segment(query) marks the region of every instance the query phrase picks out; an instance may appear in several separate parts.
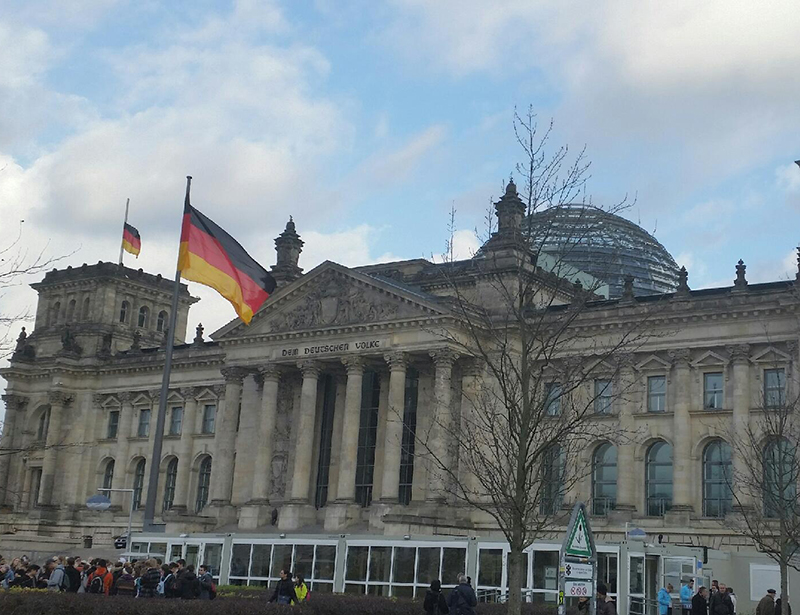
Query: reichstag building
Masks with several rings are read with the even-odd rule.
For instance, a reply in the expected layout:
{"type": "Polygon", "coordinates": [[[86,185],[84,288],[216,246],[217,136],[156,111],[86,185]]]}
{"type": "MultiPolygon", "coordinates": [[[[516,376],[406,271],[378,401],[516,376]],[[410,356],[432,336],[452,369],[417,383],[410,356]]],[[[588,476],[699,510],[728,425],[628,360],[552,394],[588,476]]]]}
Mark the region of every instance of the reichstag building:
{"type": "MultiPolygon", "coordinates": [[[[4,368],[6,417],[0,455],[0,550],[51,553],[107,550],[127,526],[130,495],[115,492],[108,512],[89,512],[84,502],[101,487],[133,489],[134,530],[141,525],[150,464],[159,463],[158,522],[166,524],[166,534],[135,534],[129,550],[208,562],[221,581],[244,584],[271,584],[283,564],[304,571],[314,591],[350,591],[402,596],[419,595],[436,576],[452,584],[458,571],[470,570],[480,591],[501,591],[506,581],[506,544],[489,517],[443,497],[437,474],[415,447],[413,432],[428,429],[434,409],[458,417],[475,365],[435,332],[455,326],[450,293],[441,276],[443,264],[417,259],[351,268],[327,261],[305,273],[299,265],[303,242],[292,221],[275,241],[277,289],[247,327],[238,319],[209,335],[189,316],[194,299],[182,285],[175,333],[166,333],[173,282],[157,275],[105,262],[51,271],[32,287],[39,293],[34,329],[20,337],[9,366],[4,368]],[[167,336],[176,342],[161,460],[150,459],[167,336]],[[390,418],[388,407],[402,407],[402,422],[390,418]]],[[[634,392],[623,399],[597,397],[595,422],[610,434],[622,426],[634,428],[637,438],[622,443],[600,437],[584,452],[593,470],[564,495],[564,506],[586,501],[600,550],[600,576],[618,597],[620,613],[636,612],[635,601],[653,597],[666,580],[709,573],[735,580],[740,607],[748,602],[747,586],[771,571],[755,554],[735,565],[730,554],[753,552],[727,521],[735,499],[727,477],[740,462],[728,440],[731,425],[747,425],[767,401],[782,400],[798,377],[797,288],[795,280],[748,284],[744,265],[731,263],[731,286],[694,291],[668,251],[646,231],[619,216],[578,205],[536,213],[531,222],[553,228],[534,271],[544,288],[553,281],[547,266],[577,224],[588,224],[580,245],[564,255],[579,294],[582,281],[601,280],[598,293],[587,304],[580,327],[602,337],[611,323],[632,320],[657,301],[663,308],[651,326],[662,331],[630,355],[617,376],[634,392]],[[649,536],[638,545],[627,538],[634,526],[649,536]]],[[[474,258],[458,262],[459,275],[480,290],[494,267],[505,267],[518,251],[523,207],[512,182],[496,205],[500,225],[474,258]]],[[[532,601],[555,601],[559,537],[532,546],[525,585],[532,601]]]]}

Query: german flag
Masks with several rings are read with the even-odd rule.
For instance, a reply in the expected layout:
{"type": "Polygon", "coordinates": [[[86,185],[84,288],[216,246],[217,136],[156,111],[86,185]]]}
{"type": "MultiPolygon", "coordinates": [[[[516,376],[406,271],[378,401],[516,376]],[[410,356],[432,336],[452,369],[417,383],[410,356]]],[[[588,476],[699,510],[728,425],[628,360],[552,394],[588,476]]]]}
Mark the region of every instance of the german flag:
{"type": "Polygon", "coordinates": [[[253,315],[276,288],[276,280],[249,255],[235,239],[207,217],[190,205],[189,196],[187,190],[182,228],[178,267],[183,278],[203,284],[215,289],[232,304],[239,317],[248,325],[253,315]]]}
{"type": "Polygon", "coordinates": [[[122,246],[124,250],[138,257],[141,247],[141,241],[139,232],[136,228],[125,222],[123,231],[122,246]]]}

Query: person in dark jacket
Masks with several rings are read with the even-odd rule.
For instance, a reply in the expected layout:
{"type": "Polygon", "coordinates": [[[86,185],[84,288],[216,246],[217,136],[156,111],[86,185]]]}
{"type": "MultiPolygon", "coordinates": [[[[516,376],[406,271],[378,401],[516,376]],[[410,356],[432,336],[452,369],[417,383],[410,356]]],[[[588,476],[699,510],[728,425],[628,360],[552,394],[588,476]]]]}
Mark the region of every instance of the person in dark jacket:
{"type": "Polygon", "coordinates": [[[35,565],[31,565],[26,568],[19,567],[15,572],[15,577],[13,581],[9,583],[9,587],[17,587],[33,589],[36,588],[36,580],[39,570],[39,566],[35,565]]]}
{"type": "Polygon", "coordinates": [[[445,598],[441,591],[441,582],[437,579],[432,582],[425,598],[423,607],[426,613],[430,615],[443,615],[449,613],[449,609],[445,598]]]}
{"type": "Polygon", "coordinates": [[[195,599],[199,597],[200,593],[200,583],[194,571],[194,564],[190,564],[182,569],[177,581],[177,596],[183,599],[195,599]]]}
{"type": "Polygon", "coordinates": [[[725,584],[720,583],[718,587],[718,591],[712,596],[709,602],[709,615],[734,615],[734,608],[733,603],[727,591],[725,584]]]}
{"type": "Polygon", "coordinates": [[[213,577],[206,565],[201,565],[199,568],[199,572],[198,579],[200,583],[200,594],[199,598],[202,600],[208,600],[212,598],[211,593],[214,586],[214,582],[213,577]]]}
{"type": "Polygon", "coordinates": [[[613,599],[608,596],[608,591],[606,586],[603,582],[598,582],[596,590],[596,600],[597,598],[596,609],[597,615],[617,615],[616,604],[613,599]]]}
{"type": "Polygon", "coordinates": [[[275,602],[288,605],[298,602],[295,590],[295,586],[292,580],[292,576],[290,572],[284,569],[280,573],[280,579],[277,584],[273,593],[268,602],[275,602]]]}
{"type": "Polygon", "coordinates": [[[67,565],[65,568],[65,573],[69,581],[69,585],[66,591],[69,593],[77,593],[81,585],[81,575],[79,570],[75,566],[75,558],[71,557],[67,559],[67,565]]]}
{"type": "Polygon", "coordinates": [[[143,598],[152,598],[158,596],[158,586],[161,580],[161,571],[154,559],[151,559],[146,562],[146,570],[141,578],[138,597],[143,598]]]}
{"type": "Polygon", "coordinates": [[[691,603],[692,607],[692,615],[708,615],[708,591],[705,586],[701,586],[696,594],[692,598],[691,603]]]}
{"type": "Polygon", "coordinates": [[[467,576],[463,573],[458,575],[458,586],[451,591],[447,602],[451,615],[475,615],[474,609],[477,605],[477,599],[474,590],[469,584],[467,576]]]}

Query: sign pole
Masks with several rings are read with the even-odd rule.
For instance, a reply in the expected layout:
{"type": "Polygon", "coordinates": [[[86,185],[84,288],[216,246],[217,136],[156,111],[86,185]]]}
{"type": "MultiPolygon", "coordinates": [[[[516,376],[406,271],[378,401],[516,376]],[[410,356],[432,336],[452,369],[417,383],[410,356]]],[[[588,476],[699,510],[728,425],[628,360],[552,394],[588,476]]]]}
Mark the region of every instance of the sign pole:
{"type": "Polygon", "coordinates": [[[596,614],[597,558],[597,552],[585,505],[580,501],[574,506],[564,539],[560,549],[560,560],[558,582],[558,615],[566,615],[566,598],[588,598],[590,605],[590,615],[596,614]]]}

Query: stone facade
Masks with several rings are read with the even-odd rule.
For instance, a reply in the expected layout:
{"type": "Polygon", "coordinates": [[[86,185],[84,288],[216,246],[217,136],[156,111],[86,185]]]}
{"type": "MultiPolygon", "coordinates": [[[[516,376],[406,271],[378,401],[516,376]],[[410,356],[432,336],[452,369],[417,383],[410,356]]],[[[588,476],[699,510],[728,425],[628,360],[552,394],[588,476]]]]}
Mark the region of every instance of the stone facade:
{"type": "MultiPolygon", "coordinates": [[[[193,342],[176,344],[159,479],[159,518],[171,532],[249,530],[408,534],[492,534],[490,518],[453,502],[425,454],[409,455],[403,421],[413,420],[419,434],[436,427],[431,416],[458,421],[478,376],[474,361],[447,342],[441,331],[458,332],[450,288],[442,282],[441,266],[419,259],[350,269],[328,261],[304,274],[297,264],[303,244],[292,222],[276,241],[278,289],[247,327],[235,320],[204,340],[201,326],[193,342]]],[[[126,526],[129,496],[114,495],[109,513],[88,513],[84,503],[99,487],[134,488],[134,523],[141,525],[164,356],[164,324],[173,282],[108,263],[52,272],[34,287],[40,295],[34,332],[22,338],[9,367],[1,370],[6,382],[6,416],[0,455],[0,532],[70,541],[89,534],[104,542],[126,526]]],[[[690,292],[684,275],[677,293],[653,297],[589,298],[577,283],[568,293],[552,283],[554,274],[526,260],[541,289],[565,305],[579,298],[593,301],[574,327],[599,340],[618,324],[635,320],[657,300],[662,307],[652,325],[655,335],[610,371],[617,386],[629,392],[596,417],[595,423],[610,433],[621,429],[637,434],[635,439],[616,445],[614,497],[600,495],[591,475],[566,494],[566,503],[582,500],[593,504],[595,530],[607,537],[622,536],[629,521],[657,534],[694,537],[709,546],[738,545],[724,517],[730,510],[710,504],[704,476],[708,445],[725,440],[731,424],[743,429],[759,409],[767,370],[782,370],[789,387],[798,380],[797,294],[794,281],[746,285],[742,268],[733,287],[690,292]],[[646,462],[653,443],[673,447],[670,505],[648,498],[646,462]],[[653,409],[649,377],[663,377],[664,390],[653,409]],[[708,404],[707,375],[721,387],[708,404]]],[[[521,216],[513,183],[498,205],[501,228],[475,258],[450,265],[454,280],[493,301],[486,268],[509,269],[520,266],[518,233],[521,216]]],[[[175,341],[184,339],[192,299],[183,287],[175,341]]],[[[441,459],[454,454],[447,433],[434,431],[433,449],[441,459]]],[[[589,464],[604,439],[584,451],[589,464]]]]}

